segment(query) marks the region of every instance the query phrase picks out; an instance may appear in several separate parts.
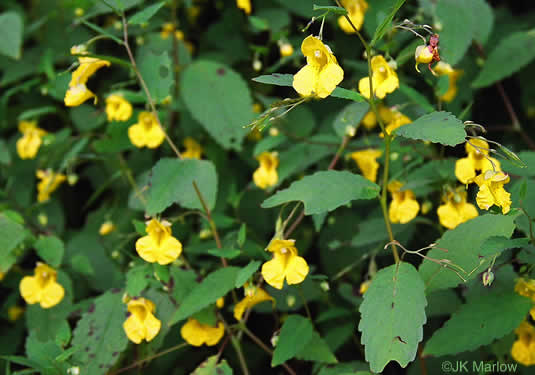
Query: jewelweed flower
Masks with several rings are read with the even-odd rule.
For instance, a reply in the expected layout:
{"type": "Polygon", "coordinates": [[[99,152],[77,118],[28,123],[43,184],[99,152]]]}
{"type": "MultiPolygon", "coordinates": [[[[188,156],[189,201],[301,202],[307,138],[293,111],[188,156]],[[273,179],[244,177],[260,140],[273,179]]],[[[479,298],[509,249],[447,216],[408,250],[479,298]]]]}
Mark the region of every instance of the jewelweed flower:
{"type": "Polygon", "coordinates": [[[216,300],[216,304],[217,308],[218,308],[220,309],[224,307],[225,302],[224,297],[221,297],[216,300]]]}
{"type": "Polygon", "coordinates": [[[517,294],[530,298],[534,303],[535,301],[535,279],[527,279],[521,278],[516,282],[514,290],[517,294]]]}
{"type": "Polygon", "coordinates": [[[511,351],[511,355],[514,360],[519,363],[525,366],[530,366],[535,364],[535,329],[532,325],[525,321],[524,321],[514,330],[517,336],[517,340],[513,344],[511,351]]]}
{"type": "Polygon", "coordinates": [[[108,220],[101,224],[100,228],[99,229],[99,233],[101,236],[105,236],[109,234],[115,230],[116,228],[113,222],[108,220]]]}
{"type": "Polygon", "coordinates": [[[19,285],[20,294],[25,301],[29,304],[39,303],[41,307],[46,309],[54,306],[61,302],[65,293],[64,289],[57,281],[57,272],[51,267],[46,264],[38,262],[34,271],[34,276],[27,276],[23,277],[19,285]]]}
{"type": "Polygon", "coordinates": [[[165,138],[165,134],[158,123],[156,117],[151,112],[141,111],[138,116],[138,122],[130,126],[128,130],[128,135],[131,142],[138,148],[146,147],[151,148],[156,148],[162,144],[165,138]]]}
{"type": "Polygon", "coordinates": [[[234,316],[236,320],[241,320],[242,317],[245,311],[264,301],[272,301],[274,304],[274,298],[269,295],[264,289],[246,284],[244,287],[245,294],[245,298],[236,304],[234,311],[234,316]]]}
{"type": "Polygon", "coordinates": [[[24,313],[25,309],[23,307],[16,305],[9,307],[7,312],[8,318],[9,321],[14,322],[18,320],[24,313]]]}
{"type": "Polygon", "coordinates": [[[502,208],[502,212],[505,216],[510,210],[511,203],[511,194],[506,191],[503,186],[510,181],[510,177],[506,174],[502,172],[495,172],[491,170],[487,170],[487,171],[477,176],[472,180],[479,186],[479,190],[476,199],[477,204],[480,209],[488,210],[491,206],[496,205],[502,208]]]}
{"type": "Polygon", "coordinates": [[[248,15],[251,13],[252,9],[251,0],[236,0],[236,3],[237,7],[241,9],[248,15]]]}
{"type": "Polygon", "coordinates": [[[455,167],[455,174],[459,181],[464,184],[468,184],[470,180],[475,179],[477,171],[495,170],[500,172],[501,168],[499,161],[489,156],[489,146],[486,141],[479,139],[471,139],[470,142],[466,142],[465,149],[468,156],[457,160],[455,167]]]}
{"type": "Polygon", "coordinates": [[[184,340],[189,344],[195,346],[202,346],[204,343],[208,346],[213,346],[217,344],[221,339],[224,335],[224,325],[222,322],[218,322],[217,326],[213,327],[209,325],[203,324],[193,318],[189,318],[187,322],[182,326],[181,331],[181,335],[184,340]]]}
{"type": "Polygon", "coordinates": [[[98,102],[95,94],[87,88],[86,84],[79,84],[69,88],[66,93],[64,100],[65,105],[70,107],[74,106],[78,106],[80,105],[89,99],[95,97],[94,104],[98,102]]]}
{"type": "Polygon", "coordinates": [[[153,302],[144,298],[133,298],[128,301],[127,306],[129,316],[123,324],[123,328],[129,340],[139,345],[144,340],[149,342],[159,333],[161,326],[161,321],[154,316],[155,306],[153,302]]]}
{"type": "Polygon", "coordinates": [[[50,199],[50,195],[66,180],[66,176],[60,173],[54,173],[52,170],[49,169],[45,170],[37,170],[36,173],[37,178],[41,180],[37,186],[38,194],[37,198],[38,202],[42,202],[46,201],[50,199]]]}
{"type": "Polygon", "coordinates": [[[392,195],[392,200],[389,207],[389,217],[391,222],[404,224],[409,222],[416,217],[420,208],[419,204],[416,200],[413,192],[410,190],[399,191],[403,185],[400,181],[393,181],[388,184],[388,189],[392,195]]]}
{"type": "Polygon", "coordinates": [[[191,159],[201,159],[202,151],[203,151],[201,145],[192,138],[190,137],[186,137],[183,142],[183,146],[187,149],[181,153],[184,158],[191,159]]]}
{"type": "Polygon", "coordinates": [[[382,155],[382,151],[375,149],[366,149],[361,151],[357,151],[350,154],[350,156],[356,163],[365,178],[373,182],[376,182],[379,165],[377,158],[382,155]]]}
{"type": "MultiPolygon", "coordinates": [[[[353,24],[357,30],[361,29],[364,19],[365,14],[368,8],[368,3],[364,0],[342,0],[341,3],[343,7],[347,10],[348,16],[353,24]]],[[[356,32],[344,16],[340,16],[338,19],[338,23],[341,29],[345,32],[350,34],[356,32]]]]}
{"type": "Polygon", "coordinates": [[[432,51],[430,51],[429,46],[425,45],[421,45],[416,48],[415,53],[415,68],[420,74],[420,71],[418,67],[419,64],[428,64],[432,62],[434,56],[432,51]]]}
{"type": "Polygon", "coordinates": [[[446,102],[450,102],[454,99],[457,94],[458,89],[457,86],[457,82],[460,77],[464,72],[461,70],[452,69],[451,65],[440,61],[434,68],[434,70],[439,76],[444,75],[448,76],[449,80],[449,84],[448,89],[444,94],[439,97],[442,100],[446,102]]]}
{"type": "Polygon", "coordinates": [[[275,152],[266,152],[261,153],[257,158],[260,164],[259,168],[253,173],[253,180],[255,185],[263,189],[273,186],[278,182],[278,177],[277,168],[279,164],[278,154],[275,152]]]}
{"type": "Polygon", "coordinates": [[[184,40],[184,34],[183,32],[179,30],[175,30],[175,25],[172,24],[174,23],[164,23],[162,26],[162,30],[160,33],[161,38],[163,39],[167,39],[172,33],[174,34],[176,39],[179,40],[184,40]]]}
{"type": "Polygon", "coordinates": [[[282,42],[279,46],[279,49],[281,57],[286,57],[290,56],[294,53],[294,49],[292,45],[290,43],[286,42],[282,42]]]}
{"type": "MultiPolygon", "coordinates": [[[[395,71],[386,61],[382,55],[376,55],[371,59],[372,81],[374,93],[377,98],[383,99],[388,94],[399,88],[399,80],[395,71]]],[[[365,77],[359,80],[358,88],[360,93],[365,97],[369,99],[370,95],[369,77],[365,77]]]]}
{"type": "Polygon", "coordinates": [[[268,246],[267,250],[273,253],[273,259],[263,264],[261,271],[263,278],[268,284],[277,289],[282,289],[285,279],[289,285],[301,283],[306,277],[309,271],[309,267],[305,259],[299,256],[297,249],[294,245],[296,240],[288,240],[274,239],[268,246]]]}
{"type": "Polygon", "coordinates": [[[337,62],[336,58],[328,46],[319,39],[311,35],[304,39],[301,46],[301,50],[307,61],[307,65],[294,75],[293,82],[293,87],[300,95],[307,96],[313,96],[323,98],[329,96],[339,83],[343,80],[344,72],[337,62]]]}
{"type": "MultiPolygon", "coordinates": [[[[385,121],[386,125],[385,129],[386,133],[390,135],[396,129],[412,122],[412,120],[408,117],[400,112],[396,110],[391,110],[390,116],[390,120],[389,121],[385,121]]],[[[380,137],[384,136],[381,132],[380,137]]]]}
{"type": "Polygon", "coordinates": [[[444,204],[440,205],[437,210],[437,214],[441,225],[449,229],[453,229],[460,224],[478,216],[478,211],[474,205],[466,202],[466,191],[457,191],[455,192],[451,192],[445,195],[444,200],[444,204]]]}
{"type": "MultiPolygon", "coordinates": [[[[380,103],[377,108],[380,118],[385,125],[392,121],[393,111],[388,107],[380,103]]],[[[374,112],[370,110],[363,118],[361,121],[362,125],[368,130],[372,130],[377,124],[377,119],[374,112]]]]}
{"type": "Polygon", "coordinates": [[[122,95],[112,94],[106,98],[106,110],[107,118],[109,122],[114,121],[125,121],[129,120],[132,115],[133,109],[132,104],[121,96],[122,95]]]}
{"type": "Polygon", "coordinates": [[[179,240],[172,236],[170,224],[165,221],[161,222],[156,219],[152,219],[148,224],[146,228],[148,235],[140,238],[136,241],[136,250],[141,258],[150,263],[158,262],[159,264],[164,265],[171,263],[179,257],[182,251],[182,245],[179,240]]]}
{"type": "Polygon", "coordinates": [[[22,159],[34,159],[42,143],[42,137],[48,133],[46,131],[38,127],[36,121],[20,121],[18,125],[18,129],[24,135],[19,139],[17,141],[16,146],[18,155],[22,159]]]}

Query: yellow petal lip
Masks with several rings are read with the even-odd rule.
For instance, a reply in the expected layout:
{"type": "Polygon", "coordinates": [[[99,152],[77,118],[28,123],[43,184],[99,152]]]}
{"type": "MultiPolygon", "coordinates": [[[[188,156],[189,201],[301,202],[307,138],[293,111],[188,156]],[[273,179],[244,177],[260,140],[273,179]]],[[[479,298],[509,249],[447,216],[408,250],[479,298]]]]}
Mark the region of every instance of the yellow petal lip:
{"type": "Polygon", "coordinates": [[[64,297],[65,293],[64,289],[57,281],[57,271],[44,263],[38,262],[34,271],[34,276],[25,276],[21,281],[19,285],[20,294],[25,301],[29,304],[39,303],[42,308],[47,309],[59,304],[64,297]]]}
{"type": "Polygon", "coordinates": [[[187,322],[182,326],[181,331],[181,335],[184,340],[190,345],[199,347],[205,344],[208,346],[213,346],[217,344],[221,339],[224,335],[224,324],[218,321],[217,326],[213,327],[208,325],[203,324],[199,322],[193,318],[189,318],[187,322]]]}
{"type": "Polygon", "coordinates": [[[133,105],[121,96],[122,95],[113,94],[106,98],[106,110],[107,118],[109,122],[114,121],[119,121],[123,122],[129,120],[133,112],[133,105]]]}
{"type": "Polygon", "coordinates": [[[123,324],[123,328],[129,340],[137,344],[141,343],[143,340],[150,341],[159,333],[161,326],[161,321],[156,318],[153,313],[155,312],[155,306],[153,302],[144,298],[132,298],[127,305],[129,316],[123,324]]]}
{"type": "MultiPolygon", "coordinates": [[[[252,295],[246,295],[244,299],[237,303],[234,309],[234,316],[236,320],[241,320],[242,317],[245,311],[265,301],[272,301],[274,304],[274,300],[264,289],[260,288],[253,287],[254,290],[252,295]]],[[[246,290],[249,286],[245,286],[246,290]]]]}
{"type": "Polygon", "coordinates": [[[162,144],[165,138],[165,132],[161,129],[155,116],[150,112],[143,111],[139,113],[137,123],[130,126],[128,130],[128,135],[130,140],[136,147],[140,148],[144,147],[151,148],[157,148],[162,144]]]}
{"type": "Polygon", "coordinates": [[[276,239],[271,241],[267,250],[273,253],[273,259],[263,264],[261,272],[263,277],[268,284],[277,289],[282,289],[285,279],[289,285],[301,283],[305,279],[309,272],[309,267],[305,259],[299,256],[295,244],[295,240],[284,240],[276,239]]]}
{"type": "Polygon", "coordinates": [[[278,154],[275,152],[270,152],[266,151],[262,153],[256,158],[260,164],[253,174],[253,181],[255,185],[262,189],[266,189],[273,186],[277,184],[278,180],[278,175],[277,168],[279,164],[278,154]]]}
{"type": "Polygon", "coordinates": [[[139,256],[146,261],[152,263],[156,262],[162,265],[165,265],[170,263],[177,259],[182,253],[182,245],[179,240],[172,236],[171,228],[163,225],[160,221],[153,219],[149,223],[146,228],[148,235],[139,238],[136,242],[136,250],[139,256]]]}
{"type": "Polygon", "coordinates": [[[388,188],[392,195],[392,200],[389,207],[389,217],[391,222],[404,224],[409,222],[416,217],[420,209],[420,205],[416,200],[413,192],[409,190],[400,191],[401,187],[403,186],[401,182],[394,180],[389,183],[388,188]]]}
{"type": "MultiPolygon", "coordinates": [[[[374,93],[377,98],[382,99],[388,94],[394,92],[399,86],[399,80],[395,71],[386,61],[382,55],[377,55],[371,58],[372,78],[372,82],[374,93]]],[[[370,97],[370,92],[369,77],[365,77],[359,80],[359,93],[369,99],[370,97]]]]}

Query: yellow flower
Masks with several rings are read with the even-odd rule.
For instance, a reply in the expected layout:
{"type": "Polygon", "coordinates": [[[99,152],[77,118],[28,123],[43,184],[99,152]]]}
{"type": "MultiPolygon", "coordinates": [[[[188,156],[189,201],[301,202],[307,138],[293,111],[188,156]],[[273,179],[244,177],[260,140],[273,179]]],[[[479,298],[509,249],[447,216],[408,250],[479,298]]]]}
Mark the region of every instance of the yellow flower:
{"type": "Polygon", "coordinates": [[[241,9],[248,15],[251,13],[252,8],[251,4],[251,0],[236,0],[237,7],[241,9]]]}
{"type": "Polygon", "coordinates": [[[24,313],[25,309],[24,308],[20,306],[15,305],[9,307],[7,312],[9,321],[14,322],[18,320],[24,313]]]}
{"type": "Polygon", "coordinates": [[[16,143],[17,153],[21,159],[34,159],[42,143],[42,137],[46,135],[46,131],[37,127],[37,121],[21,121],[18,126],[19,130],[23,135],[16,143]]]}
{"type": "MultiPolygon", "coordinates": [[[[361,29],[364,19],[365,14],[368,8],[368,3],[364,0],[342,0],[341,3],[343,7],[347,10],[348,16],[353,24],[357,30],[361,29]]],[[[344,16],[340,16],[338,19],[338,23],[340,27],[344,32],[349,33],[355,33],[353,28],[344,16]]]]}
{"type": "Polygon", "coordinates": [[[367,281],[362,282],[359,289],[359,294],[363,295],[364,294],[365,294],[367,290],[368,290],[371,283],[371,280],[367,280],[367,281]]]}
{"type": "Polygon", "coordinates": [[[433,52],[428,49],[431,48],[426,45],[421,45],[416,48],[415,53],[415,68],[419,73],[420,71],[418,67],[419,64],[428,64],[432,62],[433,60],[433,52]]]}
{"type": "Polygon", "coordinates": [[[456,95],[458,90],[457,86],[457,82],[460,77],[464,72],[461,70],[452,69],[451,65],[441,61],[434,67],[434,71],[439,75],[447,75],[449,79],[449,83],[448,90],[444,94],[439,97],[442,100],[446,102],[450,102],[454,99],[456,95]]]}
{"type": "MultiPolygon", "coordinates": [[[[384,104],[379,104],[377,109],[380,117],[383,123],[387,124],[392,121],[393,111],[389,107],[382,105],[384,104]]],[[[368,130],[372,130],[377,124],[377,119],[374,112],[370,110],[364,117],[361,122],[364,127],[368,130]]]]}
{"type": "Polygon", "coordinates": [[[391,222],[404,224],[409,222],[417,216],[420,206],[416,200],[413,192],[409,190],[400,191],[402,183],[398,181],[393,181],[388,184],[388,189],[392,195],[392,200],[389,207],[389,217],[391,222]]]}
{"type": "Polygon", "coordinates": [[[365,149],[367,150],[357,151],[350,154],[351,158],[355,161],[362,173],[365,178],[375,183],[377,178],[377,173],[379,166],[377,159],[382,153],[382,151],[375,149],[365,149]]]}
{"type": "Polygon", "coordinates": [[[456,191],[458,192],[446,194],[445,203],[438,207],[437,212],[439,218],[440,224],[449,229],[453,229],[460,224],[478,216],[478,211],[474,205],[466,202],[466,191],[456,191]]]}
{"type": "Polygon", "coordinates": [[[515,285],[515,289],[514,289],[517,294],[530,298],[534,303],[535,301],[535,280],[531,279],[527,280],[523,278],[520,278],[515,285]]]}
{"type": "Polygon", "coordinates": [[[282,57],[286,57],[290,56],[294,53],[294,49],[292,45],[290,43],[284,42],[279,45],[280,54],[282,57]]]}
{"type": "Polygon", "coordinates": [[[64,289],[57,281],[57,272],[49,266],[38,261],[36,267],[34,270],[34,276],[25,276],[20,283],[19,288],[22,298],[29,304],[40,303],[41,308],[50,308],[58,304],[63,298],[65,293],[64,289]]]}
{"type": "Polygon", "coordinates": [[[186,137],[183,142],[183,144],[186,149],[182,154],[183,157],[189,159],[201,159],[202,152],[202,148],[200,144],[190,137],[186,137]]]}
{"type": "Polygon", "coordinates": [[[125,121],[129,120],[132,115],[133,109],[132,104],[125,99],[120,95],[114,94],[106,97],[106,110],[107,118],[109,122],[114,121],[125,121]]]}
{"type": "Polygon", "coordinates": [[[515,332],[518,338],[513,344],[511,350],[511,354],[514,360],[519,363],[525,366],[530,366],[535,364],[535,328],[530,324],[525,321],[523,321],[518,328],[515,329],[515,332]]]}
{"type": "Polygon", "coordinates": [[[268,246],[267,250],[273,253],[273,259],[263,264],[261,272],[264,279],[268,284],[277,289],[282,289],[285,278],[289,285],[301,283],[306,277],[309,271],[309,267],[305,259],[299,256],[295,245],[295,240],[286,240],[274,239],[268,246]]]}
{"type": "Polygon", "coordinates": [[[259,168],[253,173],[253,180],[255,185],[263,189],[273,186],[278,182],[278,177],[277,168],[279,164],[279,160],[276,152],[267,152],[267,151],[260,154],[257,158],[260,164],[259,168]]]}
{"type": "MultiPolygon", "coordinates": [[[[376,97],[382,99],[388,94],[396,90],[399,86],[399,80],[395,71],[386,61],[382,55],[376,55],[371,59],[372,77],[373,90],[376,97]]],[[[365,77],[360,80],[358,86],[359,92],[365,97],[369,99],[370,97],[369,77],[365,77]]]]}
{"type": "Polygon", "coordinates": [[[109,234],[115,230],[116,228],[113,222],[108,220],[101,224],[100,228],[99,229],[99,233],[101,236],[105,236],[109,234]]]}
{"type": "Polygon", "coordinates": [[[87,100],[95,96],[94,105],[97,101],[96,95],[87,88],[85,84],[80,84],[69,88],[66,93],[64,100],[65,105],[70,107],[75,106],[79,106],[87,100]]]}
{"type": "Polygon", "coordinates": [[[501,168],[499,161],[489,156],[489,146],[486,141],[478,139],[471,139],[470,142],[466,142],[465,147],[468,157],[457,160],[455,167],[455,174],[459,181],[464,184],[468,184],[470,180],[474,179],[476,176],[476,171],[495,170],[500,172],[501,168]]]}
{"type": "Polygon", "coordinates": [[[162,26],[162,30],[160,33],[161,38],[163,39],[167,39],[171,33],[175,30],[175,26],[171,23],[167,22],[169,23],[164,23],[162,26]]]}
{"type": "Polygon", "coordinates": [[[182,244],[176,238],[172,236],[172,232],[169,224],[165,222],[162,223],[155,219],[152,219],[148,224],[146,228],[148,235],[140,238],[136,242],[136,250],[142,259],[151,263],[157,262],[162,265],[169,264],[178,258],[182,251],[182,244]]]}
{"type": "Polygon", "coordinates": [[[130,140],[135,146],[140,148],[145,147],[152,148],[156,148],[162,144],[165,138],[165,134],[158,123],[156,117],[150,112],[139,112],[138,118],[138,122],[129,127],[128,134],[130,140]]]}
{"type": "Polygon", "coordinates": [[[511,195],[502,186],[510,181],[510,179],[508,175],[501,172],[496,172],[489,170],[474,178],[473,181],[479,186],[479,190],[476,199],[477,204],[480,209],[488,210],[491,206],[496,205],[502,208],[502,212],[504,215],[508,213],[512,202],[510,197],[511,195]]]}
{"type": "MultiPolygon", "coordinates": [[[[384,121],[387,122],[385,129],[386,133],[390,135],[396,129],[404,125],[411,123],[412,121],[411,119],[400,112],[396,110],[391,110],[391,116],[390,121],[384,121]]],[[[380,137],[384,136],[381,132],[380,137]]]]}
{"type": "Polygon", "coordinates": [[[531,308],[530,311],[530,315],[533,321],[534,319],[535,321],[535,306],[531,308]]]}
{"type": "Polygon", "coordinates": [[[218,308],[220,309],[224,307],[225,302],[224,297],[221,297],[216,300],[216,304],[217,308],[218,308]]]}
{"type": "Polygon", "coordinates": [[[311,35],[304,39],[301,46],[301,50],[303,54],[307,59],[307,65],[294,75],[293,84],[293,88],[300,94],[304,96],[316,96],[320,98],[324,98],[330,95],[343,78],[344,72],[337,62],[336,58],[328,46],[322,43],[323,42],[319,39],[311,35]]]}
{"type": "Polygon", "coordinates": [[[241,320],[242,317],[245,311],[264,301],[272,301],[274,304],[274,300],[263,288],[257,288],[254,286],[249,286],[247,283],[244,287],[245,293],[245,298],[238,303],[236,305],[234,309],[234,316],[236,320],[241,320]]]}
{"type": "Polygon", "coordinates": [[[60,173],[54,173],[52,170],[48,169],[44,171],[42,170],[37,170],[36,175],[41,181],[37,185],[38,194],[37,198],[38,202],[43,202],[49,200],[50,194],[56,190],[66,179],[66,176],[60,173]]]}
{"type": "Polygon", "coordinates": [[[153,313],[155,312],[155,306],[153,302],[144,298],[132,298],[127,305],[129,316],[123,324],[123,328],[129,340],[137,344],[141,343],[144,339],[149,342],[159,333],[161,326],[161,321],[156,318],[153,313]]]}
{"type": "Polygon", "coordinates": [[[187,322],[182,326],[181,331],[181,335],[186,342],[191,345],[196,346],[200,346],[204,344],[208,346],[213,346],[217,344],[221,339],[224,335],[224,326],[222,322],[218,322],[217,326],[215,327],[203,324],[192,318],[189,318],[187,322]]]}

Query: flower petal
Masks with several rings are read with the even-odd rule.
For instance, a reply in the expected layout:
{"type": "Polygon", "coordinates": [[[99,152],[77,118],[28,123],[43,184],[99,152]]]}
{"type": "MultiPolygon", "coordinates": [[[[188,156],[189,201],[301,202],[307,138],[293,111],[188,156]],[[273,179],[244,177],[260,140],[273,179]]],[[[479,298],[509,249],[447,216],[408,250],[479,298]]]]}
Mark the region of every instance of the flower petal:
{"type": "Polygon", "coordinates": [[[302,68],[294,75],[292,87],[301,95],[304,96],[309,96],[314,93],[316,84],[318,79],[319,70],[310,65],[307,65],[302,68]]]}
{"type": "Polygon", "coordinates": [[[158,246],[151,237],[147,235],[138,239],[136,242],[136,250],[140,257],[146,261],[151,263],[156,262],[157,258],[156,251],[158,246]]]}
{"type": "Polygon", "coordinates": [[[470,180],[476,177],[476,172],[474,166],[473,160],[467,157],[466,158],[462,158],[456,161],[455,170],[455,174],[457,178],[460,182],[464,184],[468,184],[470,180]]]}
{"type": "Polygon", "coordinates": [[[284,281],[285,274],[284,265],[281,261],[279,257],[274,257],[273,259],[263,264],[261,271],[263,277],[266,282],[273,287],[277,289],[282,289],[284,281]]]}
{"type": "Polygon", "coordinates": [[[285,272],[286,280],[289,285],[301,283],[306,277],[309,271],[309,267],[305,259],[299,256],[294,256],[289,259],[285,272]]]}
{"type": "Polygon", "coordinates": [[[56,282],[49,282],[46,286],[42,291],[42,297],[40,303],[41,307],[47,309],[45,308],[50,308],[60,303],[63,298],[65,293],[64,289],[61,285],[56,282]]]}
{"type": "Polygon", "coordinates": [[[319,72],[318,79],[316,86],[316,93],[318,97],[323,98],[329,96],[339,83],[343,80],[344,74],[343,69],[335,62],[331,62],[333,63],[329,63],[319,72]]]}
{"type": "Polygon", "coordinates": [[[141,342],[145,337],[145,328],[142,321],[139,319],[137,315],[131,314],[123,324],[123,328],[129,340],[137,344],[141,343],[141,342]]]}

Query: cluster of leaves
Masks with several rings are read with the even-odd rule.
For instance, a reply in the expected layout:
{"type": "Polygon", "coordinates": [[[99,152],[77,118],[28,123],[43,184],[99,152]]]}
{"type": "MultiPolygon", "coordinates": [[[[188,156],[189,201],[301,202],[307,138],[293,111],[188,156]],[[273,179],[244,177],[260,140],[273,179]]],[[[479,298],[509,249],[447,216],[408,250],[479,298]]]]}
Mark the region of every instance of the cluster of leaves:
{"type": "MultiPolygon", "coordinates": [[[[493,8],[484,0],[370,1],[361,31],[373,52],[395,58],[401,87],[384,100],[386,106],[396,106],[415,121],[398,129],[387,149],[377,131],[362,130],[359,125],[371,106],[354,88],[360,79],[369,75],[366,50],[355,35],[346,35],[335,20],[346,12],[330,0],[253,0],[253,13],[247,16],[233,1],[51,0],[24,3],[8,0],[0,4],[0,88],[0,268],[2,293],[0,331],[1,373],[100,374],[139,370],[149,373],[196,374],[267,373],[271,371],[318,375],[395,373],[408,366],[407,373],[436,373],[444,360],[510,361],[515,328],[528,316],[532,301],[513,292],[517,277],[535,278],[535,243],[532,219],[535,215],[535,146],[530,129],[535,111],[532,80],[534,73],[535,14],[508,7],[493,8]],[[456,186],[454,165],[471,130],[463,121],[473,120],[489,129],[488,138],[507,146],[501,168],[511,175],[512,210],[507,215],[493,209],[446,232],[435,215],[445,185],[456,186]],[[261,282],[260,265],[272,257],[264,250],[282,224],[311,268],[303,284],[265,289],[277,302],[260,304],[241,322],[232,321],[232,306],[241,298],[243,285],[261,282]],[[298,46],[309,33],[318,34],[319,28],[344,70],[345,78],[328,99],[302,101],[285,114],[289,97],[298,97],[292,87],[292,76],[304,63],[298,46]],[[438,99],[448,90],[448,77],[415,72],[412,59],[421,40],[398,26],[405,17],[419,24],[430,23],[440,35],[440,57],[462,71],[455,100],[445,103],[438,99]],[[88,83],[101,101],[69,108],[64,105],[74,59],[69,48],[92,41],[93,56],[112,62],[88,83]],[[173,234],[184,246],[183,256],[169,265],[148,264],[135,252],[135,240],[146,235],[144,219],[157,216],[171,222],[173,234]],[[65,293],[60,303],[49,309],[25,304],[18,291],[21,278],[32,273],[37,260],[56,268],[65,293]],[[154,340],[138,345],[129,342],[122,325],[126,318],[125,294],[150,299],[163,326],[154,340]],[[386,181],[403,180],[419,201],[435,207],[407,223],[390,225],[385,207],[386,181]],[[152,111],[153,104],[171,141],[155,149],[135,148],[127,134],[142,109],[152,111]],[[191,316],[208,325],[224,319],[226,336],[215,349],[186,346],[179,330],[191,316]],[[381,165],[390,160],[385,180],[377,183],[365,179],[347,153],[370,147],[382,149],[381,165]],[[17,153],[18,121],[35,120],[47,131],[36,158],[22,160],[17,153]],[[277,184],[266,190],[255,187],[251,179],[260,153],[277,150],[279,161],[277,184]],[[36,201],[36,170],[49,168],[67,175],[67,181],[45,202],[36,201]],[[128,122],[106,121],[104,97],[118,91],[136,107],[128,122]],[[191,136],[202,145],[204,160],[177,159],[173,147],[191,136]],[[166,22],[184,33],[182,38],[160,36],[166,22]],[[279,41],[290,43],[296,51],[290,56],[279,57],[279,41]],[[387,244],[396,239],[403,258],[395,262],[387,244]],[[481,274],[491,269],[496,279],[489,288],[482,285],[481,274]],[[98,232],[105,221],[114,222],[115,230],[104,237],[98,232]],[[265,128],[259,141],[247,124],[265,128]],[[18,319],[9,312],[16,306],[24,307],[24,315],[18,319]],[[364,297],[358,291],[361,284],[373,279],[364,297]],[[221,297],[227,302],[220,311],[214,306],[221,297]],[[425,248],[434,243],[427,253],[402,249],[425,248]],[[347,126],[355,127],[358,136],[348,136],[347,126]],[[267,109],[262,115],[254,111],[255,104],[267,109]],[[323,23],[309,21],[327,13],[323,23]]],[[[477,188],[469,187],[468,198],[474,202],[477,188]]],[[[518,365],[518,372],[529,373],[529,368],[518,365]]]]}

